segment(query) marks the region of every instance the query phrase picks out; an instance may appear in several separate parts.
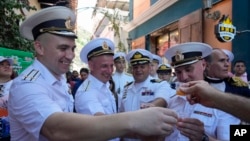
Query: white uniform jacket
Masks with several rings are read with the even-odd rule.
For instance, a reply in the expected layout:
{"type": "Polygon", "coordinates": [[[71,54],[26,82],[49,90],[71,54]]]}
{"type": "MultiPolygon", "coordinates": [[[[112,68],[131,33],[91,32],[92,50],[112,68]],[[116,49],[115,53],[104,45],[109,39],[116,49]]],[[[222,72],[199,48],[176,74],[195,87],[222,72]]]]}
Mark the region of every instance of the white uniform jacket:
{"type": "Polygon", "coordinates": [[[109,88],[109,82],[108,82],[105,84],[97,79],[93,76],[90,74],[86,80],[81,84],[76,93],[75,98],[75,108],[78,113],[93,115],[99,112],[106,114],[113,114],[117,112],[116,109],[115,99],[112,93],[109,88]]]}
{"type": "MultiPolygon", "coordinates": [[[[194,118],[198,119],[204,123],[205,132],[206,134],[215,138],[219,140],[228,141],[229,141],[230,133],[230,125],[236,125],[240,123],[240,120],[229,114],[217,109],[211,108],[206,107],[199,104],[191,105],[190,105],[185,96],[179,96],[175,95],[177,96],[172,97],[168,106],[169,109],[172,109],[176,111],[179,116],[183,116],[187,117],[194,118]]],[[[175,128],[173,133],[170,136],[166,137],[165,141],[189,141],[189,139],[180,133],[178,129],[175,128]]]]}
{"type": "Polygon", "coordinates": [[[119,96],[120,95],[121,95],[122,90],[123,92],[124,86],[133,81],[134,81],[134,79],[132,75],[125,72],[121,73],[115,72],[112,76],[113,80],[115,83],[115,90],[119,96]]]}
{"type": "MultiPolygon", "coordinates": [[[[117,113],[116,108],[115,98],[109,88],[110,84],[108,81],[106,84],[105,84],[97,79],[92,75],[90,74],[86,80],[80,85],[76,93],[75,98],[75,108],[77,113],[79,113],[93,115],[99,112],[103,113],[107,115],[113,114],[117,113]]],[[[115,138],[110,140],[108,141],[119,141],[119,138],[115,138]]]]}
{"type": "MultiPolygon", "coordinates": [[[[158,98],[162,98],[168,103],[171,96],[175,94],[175,90],[171,88],[168,82],[158,79],[153,79],[153,78],[149,76],[144,82],[138,84],[137,82],[136,84],[133,82],[130,83],[124,88],[122,100],[120,111],[120,112],[135,111],[140,109],[142,103],[147,103],[152,101],[158,98]]],[[[139,139],[125,138],[124,137],[124,141],[140,141],[139,139]]]]}
{"type": "Polygon", "coordinates": [[[153,79],[149,76],[144,82],[137,84],[139,83],[136,84],[133,82],[129,84],[124,88],[123,95],[122,99],[121,112],[126,111],[134,111],[140,109],[141,102],[142,103],[147,103],[152,101],[156,99],[157,98],[163,98],[168,103],[171,96],[175,94],[175,90],[171,88],[169,84],[165,81],[163,81],[159,79],[153,79]]]}
{"type": "Polygon", "coordinates": [[[38,60],[35,60],[33,64],[30,66],[13,81],[10,91],[8,106],[10,126],[11,140],[16,141],[47,141],[47,139],[40,134],[41,128],[47,118],[52,114],[56,112],[73,112],[73,97],[69,92],[69,88],[66,82],[66,78],[63,74],[59,80],[54,77],[46,67],[41,64],[38,60]]]}
{"type": "Polygon", "coordinates": [[[118,108],[120,108],[122,96],[122,92],[125,86],[126,85],[131,82],[135,80],[134,79],[132,75],[125,72],[121,73],[115,72],[112,76],[112,78],[115,84],[115,92],[117,93],[118,97],[118,108]]]}

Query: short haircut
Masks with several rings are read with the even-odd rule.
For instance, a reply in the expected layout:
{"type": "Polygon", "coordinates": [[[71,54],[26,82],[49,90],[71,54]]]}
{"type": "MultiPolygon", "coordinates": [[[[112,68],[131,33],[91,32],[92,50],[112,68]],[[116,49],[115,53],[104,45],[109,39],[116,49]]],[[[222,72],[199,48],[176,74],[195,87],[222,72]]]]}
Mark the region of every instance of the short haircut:
{"type": "Polygon", "coordinates": [[[244,60],[236,60],[234,63],[234,67],[236,64],[237,63],[243,63],[245,66],[246,64],[244,60]]]}
{"type": "Polygon", "coordinates": [[[81,68],[80,71],[80,73],[84,72],[88,74],[89,73],[89,69],[87,68],[81,68]]]}

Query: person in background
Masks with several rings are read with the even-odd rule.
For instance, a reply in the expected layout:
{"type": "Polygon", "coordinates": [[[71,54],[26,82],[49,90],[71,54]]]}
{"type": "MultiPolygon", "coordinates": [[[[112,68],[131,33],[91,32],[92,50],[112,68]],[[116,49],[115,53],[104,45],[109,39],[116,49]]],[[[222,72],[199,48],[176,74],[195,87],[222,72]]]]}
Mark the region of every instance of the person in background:
{"type": "Polygon", "coordinates": [[[17,71],[13,69],[12,72],[11,79],[13,79],[17,77],[18,76],[18,72],[17,71]]]}
{"type": "MultiPolygon", "coordinates": [[[[232,60],[232,55],[230,55],[229,51],[225,52],[225,49],[221,49],[215,48],[209,56],[205,58],[207,64],[205,76],[205,81],[206,81],[212,86],[221,91],[230,93],[246,97],[250,97],[250,89],[248,88],[248,84],[244,82],[244,81],[237,77],[228,75],[230,64],[232,60]]],[[[249,124],[244,121],[242,121],[241,124],[249,124]]]]}
{"type": "Polygon", "coordinates": [[[171,110],[157,107],[150,108],[139,111],[113,115],[97,116],[92,116],[73,113],[73,97],[69,94],[65,74],[69,69],[75,55],[74,51],[76,47],[75,41],[76,35],[73,30],[74,28],[76,17],[73,11],[67,7],[57,6],[47,8],[43,9],[32,15],[19,26],[20,34],[25,38],[34,41],[34,46],[36,57],[32,64],[14,79],[10,91],[8,105],[8,109],[10,125],[11,140],[18,141],[47,141],[52,140],[77,141],[88,140],[86,141],[107,140],[133,132],[144,135],[168,135],[172,133],[173,127],[177,122],[177,116],[175,112],[171,110]]]}
{"type": "Polygon", "coordinates": [[[166,81],[170,84],[171,82],[170,83],[171,79],[172,69],[170,65],[168,64],[161,64],[158,66],[157,73],[159,78],[166,81]]]}
{"type": "MultiPolygon", "coordinates": [[[[230,129],[230,125],[235,124],[239,124],[240,120],[236,118],[229,114],[214,108],[209,108],[198,104],[194,105],[190,105],[185,96],[177,87],[176,93],[177,95],[172,97],[169,102],[167,108],[175,110],[178,114],[179,118],[176,130],[170,135],[165,140],[179,140],[183,141],[190,140],[197,140],[204,141],[211,140],[209,141],[220,140],[229,140],[230,129]]],[[[200,80],[204,80],[204,71],[206,67],[206,63],[204,59],[206,57],[212,53],[212,47],[207,44],[198,42],[189,42],[176,45],[170,48],[166,51],[165,56],[170,62],[172,66],[175,70],[178,81],[182,83],[186,83],[191,81],[200,80]]]]}
{"type": "Polygon", "coordinates": [[[81,68],[80,71],[80,80],[77,81],[74,86],[72,90],[72,94],[75,99],[75,94],[80,85],[82,84],[85,79],[87,79],[88,75],[89,75],[89,71],[88,68],[81,68]]]}
{"type": "Polygon", "coordinates": [[[159,64],[162,64],[162,58],[160,56],[153,54],[152,53],[153,57],[151,64],[150,76],[155,79],[158,79],[157,71],[159,64]]]}
{"type": "Polygon", "coordinates": [[[77,70],[73,70],[72,73],[71,78],[72,76],[71,81],[72,85],[71,90],[74,88],[76,83],[80,81],[81,81],[81,79],[79,75],[79,72],[77,70]]]}
{"type": "Polygon", "coordinates": [[[159,65],[159,66],[157,70],[157,73],[159,78],[166,81],[170,84],[171,88],[175,89],[176,85],[176,83],[179,83],[175,81],[177,80],[173,80],[175,79],[175,76],[172,76],[172,67],[168,64],[163,64],[159,65]]]}
{"type": "Polygon", "coordinates": [[[181,85],[180,89],[183,93],[187,94],[187,100],[188,100],[190,104],[201,104],[207,107],[216,108],[222,110],[235,116],[241,119],[242,120],[250,123],[250,114],[246,114],[248,110],[249,112],[250,110],[250,98],[247,98],[233,94],[220,91],[209,85],[210,84],[205,81],[201,80],[197,81],[192,81],[185,83],[181,85]]]}
{"type": "Polygon", "coordinates": [[[118,110],[119,108],[121,103],[122,93],[124,86],[133,81],[134,81],[134,79],[132,75],[126,72],[125,73],[126,66],[126,62],[125,58],[126,54],[123,52],[117,52],[116,54],[115,52],[113,59],[114,59],[115,71],[112,76],[112,78],[115,84],[115,92],[118,96],[118,110]]]}
{"type": "Polygon", "coordinates": [[[87,68],[81,68],[80,71],[80,75],[81,81],[83,81],[88,77],[89,73],[89,69],[87,68]]]}
{"type": "Polygon", "coordinates": [[[72,89],[74,86],[74,82],[72,80],[72,72],[71,71],[67,71],[65,74],[67,84],[69,88],[70,93],[72,93],[72,89]]]}
{"type": "MultiPolygon", "coordinates": [[[[150,71],[151,67],[150,66],[152,59],[152,55],[149,51],[142,49],[135,49],[131,51],[126,55],[126,60],[129,62],[132,67],[132,74],[134,78],[135,81],[132,82],[127,84],[124,89],[122,99],[120,111],[121,112],[135,111],[140,109],[157,106],[160,107],[166,107],[171,96],[175,95],[175,90],[171,89],[169,84],[165,81],[163,81],[159,79],[153,79],[150,75],[150,71]]],[[[139,140],[145,137],[138,136],[132,135],[124,138],[125,141],[139,140]]]]}
{"type": "MultiPolygon", "coordinates": [[[[80,71],[80,77],[81,79],[77,81],[76,82],[73,86],[73,88],[71,90],[73,91],[71,92],[74,99],[75,99],[75,94],[80,85],[84,82],[85,78],[86,80],[89,74],[89,72],[88,68],[81,68],[80,71]]],[[[76,112],[75,107],[75,105],[73,111],[76,112]]]]}
{"type": "Polygon", "coordinates": [[[0,126],[1,124],[0,137],[1,141],[9,141],[10,139],[9,123],[8,116],[8,110],[7,112],[8,107],[7,103],[8,103],[10,87],[11,87],[13,80],[12,76],[14,71],[12,70],[13,60],[10,58],[6,58],[2,56],[0,56],[0,126]]]}
{"type": "Polygon", "coordinates": [[[80,80],[79,74],[77,70],[73,70],[72,73],[72,79],[73,81],[77,81],[80,80]]]}
{"type": "Polygon", "coordinates": [[[234,76],[241,78],[244,82],[249,83],[248,80],[248,78],[246,70],[246,66],[245,63],[246,65],[245,61],[241,60],[238,60],[234,62],[234,67],[233,68],[234,72],[234,76]]]}
{"type": "Polygon", "coordinates": [[[236,94],[247,97],[250,97],[250,91],[248,87],[248,84],[243,81],[239,78],[232,76],[234,77],[230,77],[228,74],[228,72],[230,64],[230,58],[222,49],[216,48],[214,49],[213,49],[211,54],[205,58],[207,65],[206,64],[205,77],[205,81],[206,81],[212,86],[221,91],[236,94]]]}

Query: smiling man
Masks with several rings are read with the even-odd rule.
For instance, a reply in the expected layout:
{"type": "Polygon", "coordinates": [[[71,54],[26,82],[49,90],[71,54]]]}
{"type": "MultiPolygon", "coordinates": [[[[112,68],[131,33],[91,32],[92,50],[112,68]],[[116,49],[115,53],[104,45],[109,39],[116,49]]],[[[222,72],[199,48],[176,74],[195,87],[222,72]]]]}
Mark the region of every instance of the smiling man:
{"type": "MultiPolygon", "coordinates": [[[[95,116],[106,115],[117,113],[117,108],[115,98],[113,94],[110,89],[109,90],[110,85],[109,81],[112,77],[114,63],[113,59],[114,53],[114,43],[110,39],[104,38],[97,38],[92,40],[82,48],[80,56],[82,61],[88,64],[90,71],[88,78],[80,85],[76,93],[75,98],[75,108],[77,113],[93,115],[95,116]]],[[[119,140],[118,138],[111,140],[119,140]]]]}
{"type": "MultiPolygon", "coordinates": [[[[137,49],[130,51],[126,56],[126,60],[130,63],[132,70],[132,74],[134,78],[134,81],[127,84],[124,89],[122,93],[123,94],[120,111],[122,112],[135,111],[141,109],[157,106],[158,107],[166,107],[171,96],[175,94],[175,90],[173,90],[167,82],[159,79],[154,79],[150,76],[151,66],[151,62],[153,58],[152,54],[148,51],[143,49],[137,49]]],[[[142,138],[137,136],[136,136],[126,137],[125,141],[132,141],[139,140],[142,138]]]]}
{"type": "Polygon", "coordinates": [[[83,62],[88,63],[89,69],[90,69],[90,73],[87,79],[81,84],[76,93],[75,100],[75,108],[78,113],[94,115],[98,115],[113,114],[117,112],[116,110],[115,99],[111,92],[109,88],[110,83],[109,82],[112,76],[114,63],[113,58],[114,52],[114,43],[110,39],[104,38],[96,38],[83,47],[80,56],[83,62]]]}

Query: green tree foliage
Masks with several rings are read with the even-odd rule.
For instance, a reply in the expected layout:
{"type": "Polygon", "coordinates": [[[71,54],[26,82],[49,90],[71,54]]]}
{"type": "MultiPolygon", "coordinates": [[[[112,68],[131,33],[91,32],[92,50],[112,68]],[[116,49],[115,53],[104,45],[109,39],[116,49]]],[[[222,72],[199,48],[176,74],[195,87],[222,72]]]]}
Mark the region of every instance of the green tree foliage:
{"type": "Polygon", "coordinates": [[[123,23],[127,23],[128,21],[128,16],[125,16],[121,15],[120,10],[121,12],[121,10],[117,8],[115,9],[110,9],[110,10],[105,8],[99,7],[87,7],[85,8],[81,8],[84,9],[93,8],[94,10],[93,14],[94,13],[95,13],[94,16],[97,13],[101,13],[105,16],[104,17],[108,18],[109,21],[111,25],[111,27],[114,31],[114,36],[117,37],[118,41],[117,47],[118,49],[118,51],[125,52],[126,52],[126,49],[124,44],[121,39],[121,24],[123,23]]]}
{"type": "Polygon", "coordinates": [[[0,46],[3,47],[20,50],[33,52],[32,42],[21,37],[20,33],[19,32],[19,26],[20,22],[24,20],[25,16],[23,12],[24,9],[28,11],[32,10],[36,10],[36,8],[31,6],[29,6],[29,1],[27,0],[0,0],[0,26],[0,46]]]}
{"type": "Polygon", "coordinates": [[[107,17],[109,20],[112,26],[112,28],[114,31],[114,36],[116,36],[117,37],[119,42],[118,43],[117,48],[118,46],[118,51],[125,52],[126,52],[126,49],[124,44],[121,40],[121,35],[120,31],[121,32],[120,28],[122,21],[123,23],[127,22],[125,21],[120,17],[122,17],[119,12],[120,11],[114,10],[114,13],[112,14],[108,12],[110,11],[105,11],[107,12],[103,13],[105,17],[107,17]]]}

